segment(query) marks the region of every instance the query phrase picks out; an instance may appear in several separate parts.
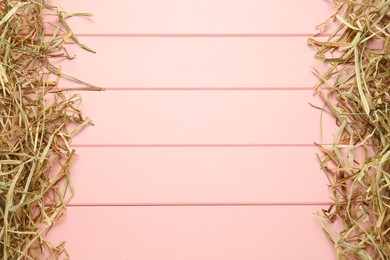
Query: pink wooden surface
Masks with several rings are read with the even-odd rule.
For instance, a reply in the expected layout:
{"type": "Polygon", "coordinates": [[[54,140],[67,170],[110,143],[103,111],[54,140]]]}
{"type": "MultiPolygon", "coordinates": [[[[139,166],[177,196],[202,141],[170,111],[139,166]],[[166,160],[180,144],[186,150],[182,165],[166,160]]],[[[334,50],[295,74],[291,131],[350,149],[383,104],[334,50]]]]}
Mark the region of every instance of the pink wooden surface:
{"type": "Polygon", "coordinates": [[[188,207],[174,206],[154,207],[142,206],[140,207],[70,207],[65,221],[67,225],[59,225],[53,228],[52,236],[57,242],[59,237],[66,239],[69,252],[75,259],[113,259],[146,260],[164,259],[197,260],[201,259],[210,260],[218,259],[227,260],[248,260],[269,259],[276,260],[287,259],[291,260],[314,259],[336,259],[330,245],[313,215],[321,207],[315,206],[223,206],[216,207],[206,206],[196,206],[188,207]]]}
{"type": "Polygon", "coordinates": [[[261,91],[201,91],[197,90],[181,91],[122,91],[113,91],[83,93],[83,111],[92,118],[96,126],[83,132],[74,139],[74,145],[132,145],[179,144],[183,145],[194,144],[198,145],[229,144],[249,145],[274,144],[313,144],[313,142],[328,143],[335,128],[331,119],[325,113],[323,117],[323,138],[321,138],[320,123],[320,111],[310,107],[308,102],[319,103],[312,95],[312,91],[307,90],[293,91],[269,90],[261,91]],[[104,102],[108,102],[109,106],[103,106],[104,102]]]}
{"type": "Polygon", "coordinates": [[[262,0],[146,0],[139,1],[131,0],[113,0],[109,1],[99,0],[87,0],[79,1],[59,1],[65,9],[75,12],[90,12],[94,14],[93,19],[86,19],[86,22],[80,22],[80,18],[69,22],[78,34],[96,34],[101,35],[124,34],[232,34],[286,34],[290,35],[303,34],[311,34],[315,32],[315,26],[323,22],[333,10],[331,1],[320,0],[316,1],[310,0],[276,0],[272,1],[262,0]]]}
{"type": "Polygon", "coordinates": [[[74,183],[76,194],[71,205],[129,205],[195,204],[303,204],[330,203],[326,176],[319,169],[316,155],[317,149],[312,147],[144,147],[80,147],[76,149],[80,156],[73,168],[74,183]]]}
{"type": "MultiPolygon", "coordinates": [[[[81,156],[73,167],[73,176],[76,195],[63,222],[53,228],[49,236],[53,241],[66,240],[72,259],[196,260],[265,259],[335,259],[333,251],[312,213],[329,203],[326,178],[316,163],[314,142],[328,143],[335,128],[328,117],[324,114],[324,138],[320,137],[320,112],[309,107],[308,102],[319,103],[310,90],[316,80],[309,71],[319,63],[312,59],[314,52],[306,44],[306,37],[315,32],[314,27],[331,14],[331,2],[306,0],[293,1],[237,0],[141,0],[85,1],[65,0],[59,3],[70,12],[93,12],[93,19],[77,18],[69,21],[82,42],[97,50],[97,56],[71,47],[71,53],[78,55],[72,63],[63,62],[63,71],[91,83],[107,88],[106,92],[82,93],[84,102],[81,108],[97,124],[76,136],[73,145],[81,156]]],[[[72,83],[62,81],[62,87],[72,87],[72,83]]]]}
{"type": "MultiPolygon", "coordinates": [[[[311,72],[314,66],[318,67],[320,63],[313,59],[314,50],[306,44],[307,37],[262,37],[248,38],[236,37],[232,38],[208,37],[170,37],[166,38],[134,37],[80,37],[81,41],[97,51],[97,56],[76,48],[71,50],[71,54],[76,54],[78,58],[68,63],[62,63],[64,72],[91,83],[102,86],[108,89],[113,88],[204,88],[287,88],[291,89],[302,88],[311,88],[315,79],[311,72]]],[[[64,86],[74,85],[63,81],[64,86]]]]}

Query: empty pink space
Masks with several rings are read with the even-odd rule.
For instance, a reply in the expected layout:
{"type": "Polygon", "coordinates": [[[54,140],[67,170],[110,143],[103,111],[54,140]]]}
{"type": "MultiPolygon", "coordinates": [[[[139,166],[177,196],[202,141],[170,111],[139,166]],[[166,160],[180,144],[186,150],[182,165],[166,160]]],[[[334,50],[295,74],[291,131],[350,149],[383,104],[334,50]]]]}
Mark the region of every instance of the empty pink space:
{"type": "Polygon", "coordinates": [[[322,209],[315,206],[155,206],[112,207],[108,206],[98,207],[70,207],[64,224],[58,225],[53,231],[54,240],[59,241],[59,237],[67,241],[69,252],[75,259],[124,259],[149,260],[164,259],[208,260],[221,259],[225,260],[290,259],[296,260],[307,259],[335,259],[334,254],[330,245],[313,215],[314,211],[322,209]]]}
{"type": "MultiPolygon", "coordinates": [[[[67,62],[60,61],[64,72],[75,76],[93,84],[101,85],[108,89],[243,89],[311,89],[315,78],[311,72],[314,66],[321,70],[320,62],[312,58],[315,50],[306,44],[307,36],[255,37],[131,37],[121,36],[115,37],[81,36],[80,41],[97,51],[97,56],[76,48],[70,48],[70,53],[78,58],[67,62]],[[103,73],[95,73],[99,70],[103,73]]],[[[63,81],[61,86],[68,87],[75,84],[71,82],[63,81]]]]}
{"type": "Polygon", "coordinates": [[[316,156],[317,148],[308,146],[303,147],[297,146],[262,146],[258,147],[77,147],[79,157],[72,169],[76,194],[70,205],[173,205],[178,204],[182,205],[249,204],[275,204],[279,205],[298,204],[326,204],[331,203],[327,189],[328,180],[319,168],[316,156]]]}
{"type": "Polygon", "coordinates": [[[68,1],[60,1],[61,6],[68,10],[80,12],[90,12],[94,14],[93,19],[86,19],[82,22],[76,19],[70,22],[76,33],[108,36],[113,35],[181,35],[279,35],[286,34],[291,36],[300,35],[309,35],[316,32],[315,25],[324,22],[332,11],[332,2],[324,0],[277,0],[273,1],[255,0],[167,0],[163,1],[157,0],[115,0],[109,1],[97,0],[87,0],[79,1],[72,0],[68,1]]]}
{"type": "Polygon", "coordinates": [[[331,203],[327,189],[328,179],[319,169],[316,156],[317,148],[313,147],[289,147],[278,146],[274,147],[77,147],[79,156],[73,168],[73,177],[76,194],[70,205],[97,205],[101,204],[130,205],[166,205],[187,204],[204,205],[223,204],[313,204],[317,203],[326,204],[331,203]],[[306,163],[301,162],[303,156],[306,163]]]}
{"type": "MultiPolygon", "coordinates": [[[[97,51],[96,55],[71,47],[69,52],[77,56],[72,62],[60,62],[65,73],[107,89],[102,92],[82,92],[83,103],[80,107],[96,124],[82,131],[71,144],[79,156],[72,167],[75,195],[62,222],[51,229],[48,237],[54,242],[66,241],[71,259],[170,260],[213,260],[306,259],[335,260],[333,249],[313,214],[331,203],[327,180],[320,168],[315,154],[319,151],[313,143],[330,143],[336,128],[332,118],[309,106],[322,104],[318,97],[314,97],[312,88],[316,80],[310,71],[320,63],[313,59],[314,52],[306,43],[307,37],[315,32],[315,26],[325,20],[332,12],[331,1],[320,0],[278,1],[254,0],[139,0],[87,1],[63,0],[58,3],[70,12],[93,12],[92,18],[77,18],[68,20],[81,41],[97,51]]],[[[64,80],[61,87],[75,87],[74,83],[64,80]]]]}
{"type": "Polygon", "coordinates": [[[83,132],[74,139],[74,146],[98,145],[215,145],[313,145],[313,142],[322,143],[330,143],[336,128],[332,119],[324,112],[321,118],[320,110],[312,108],[309,103],[320,104],[320,100],[312,97],[312,90],[207,90],[116,90],[108,90],[104,92],[95,92],[83,93],[83,102],[82,108],[93,120],[96,126],[83,132]]]}

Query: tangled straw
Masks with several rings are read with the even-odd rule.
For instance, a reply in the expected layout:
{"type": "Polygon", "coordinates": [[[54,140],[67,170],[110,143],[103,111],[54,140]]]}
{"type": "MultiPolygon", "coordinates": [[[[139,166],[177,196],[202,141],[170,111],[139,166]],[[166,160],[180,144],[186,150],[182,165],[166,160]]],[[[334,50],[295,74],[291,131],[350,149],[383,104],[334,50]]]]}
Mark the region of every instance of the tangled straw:
{"type": "Polygon", "coordinates": [[[329,209],[317,214],[327,235],[335,246],[338,259],[390,259],[390,68],[390,0],[333,0],[336,11],[324,25],[326,27],[333,18],[339,26],[325,42],[309,38],[309,44],[317,47],[316,58],[328,64],[328,70],[324,73],[314,72],[320,81],[315,87],[316,93],[320,95],[324,101],[324,110],[335,118],[339,128],[331,145],[319,145],[323,153],[319,158],[322,167],[330,182],[334,203],[329,209]],[[338,233],[329,228],[329,221],[341,227],[338,233]]]}
{"type": "MultiPolygon", "coordinates": [[[[67,24],[65,19],[72,16],[85,14],[68,14],[42,0],[26,1],[14,1],[0,0],[0,134],[0,259],[39,259],[43,258],[58,259],[61,255],[67,257],[63,244],[55,246],[45,240],[46,233],[64,214],[66,205],[74,193],[69,174],[69,167],[76,152],[70,148],[71,137],[84,126],[92,122],[83,116],[78,108],[80,101],[79,95],[66,95],[64,89],[60,89],[58,84],[61,77],[79,81],[61,73],[61,68],[52,64],[55,59],[73,59],[66,50],[65,44],[77,44],[85,49],[90,50],[80,43],[67,24]]],[[[91,86],[85,86],[89,90],[99,90],[91,86]]]]}

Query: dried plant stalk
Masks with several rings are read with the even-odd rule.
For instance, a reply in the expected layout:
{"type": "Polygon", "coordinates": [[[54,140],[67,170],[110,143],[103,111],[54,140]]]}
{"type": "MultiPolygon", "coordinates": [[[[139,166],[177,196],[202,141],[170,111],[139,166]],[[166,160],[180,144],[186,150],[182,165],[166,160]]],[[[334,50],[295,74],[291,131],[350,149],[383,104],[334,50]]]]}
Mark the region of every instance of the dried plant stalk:
{"type": "MultiPolygon", "coordinates": [[[[58,82],[61,77],[73,78],[61,74],[61,69],[52,64],[54,59],[72,59],[66,50],[65,44],[77,44],[83,48],[89,50],[86,46],[81,45],[66,23],[66,18],[77,14],[68,14],[42,0],[27,1],[14,1],[0,0],[0,153],[0,259],[57,259],[61,256],[68,257],[63,243],[55,246],[45,240],[45,233],[65,214],[65,207],[72,196],[73,190],[69,174],[69,167],[75,154],[69,145],[73,136],[81,127],[91,123],[89,119],[83,117],[78,107],[81,99],[77,94],[65,94],[64,89],[59,89],[58,82]]],[[[90,85],[83,89],[98,90],[90,85]]]]}
{"type": "Polygon", "coordinates": [[[335,12],[329,20],[322,25],[327,26],[332,20],[339,25],[326,41],[309,39],[309,43],[317,48],[316,58],[328,64],[328,70],[324,73],[314,72],[319,80],[314,91],[324,99],[324,110],[335,118],[339,128],[331,145],[319,145],[323,153],[319,157],[321,165],[330,182],[334,203],[330,208],[317,215],[323,225],[325,232],[335,246],[338,259],[390,259],[390,91],[390,1],[382,0],[334,0],[335,12]],[[341,229],[337,233],[329,224],[339,222],[341,229]]]}

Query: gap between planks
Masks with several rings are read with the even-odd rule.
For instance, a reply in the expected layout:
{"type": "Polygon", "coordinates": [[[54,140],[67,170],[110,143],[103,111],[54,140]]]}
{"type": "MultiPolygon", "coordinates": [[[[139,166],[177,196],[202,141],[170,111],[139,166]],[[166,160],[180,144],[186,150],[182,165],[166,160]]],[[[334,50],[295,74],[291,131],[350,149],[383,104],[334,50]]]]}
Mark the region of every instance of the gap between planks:
{"type": "MultiPolygon", "coordinates": [[[[70,146],[77,148],[78,147],[119,147],[117,148],[124,147],[179,147],[208,147],[233,147],[288,147],[315,147],[318,145],[314,144],[75,144],[70,146]]],[[[320,144],[323,145],[327,145],[325,144],[320,144]]]]}
{"type": "Polygon", "coordinates": [[[290,203],[284,202],[279,203],[144,203],[140,204],[134,203],[125,203],[117,204],[119,203],[97,204],[71,203],[66,206],[68,207],[270,207],[268,206],[275,207],[287,207],[285,206],[294,207],[319,206],[330,206],[334,203],[320,202],[301,202],[303,203],[295,202],[290,203]]]}
{"type": "Polygon", "coordinates": [[[211,34],[204,33],[188,34],[159,34],[155,33],[141,34],[76,34],[77,36],[84,37],[139,37],[160,38],[164,37],[179,38],[183,38],[187,37],[194,38],[231,38],[229,37],[236,38],[257,38],[276,37],[274,38],[283,37],[329,37],[331,34],[319,34],[317,35],[308,33],[296,34],[241,34],[237,33],[211,34]]]}
{"type": "MultiPolygon", "coordinates": [[[[196,88],[135,88],[137,87],[131,88],[119,88],[111,87],[113,88],[108,87],[110,88],[104,88],[104,90],[109,91],[187,91],[191,90],[192,91],[302,91],[313,90],[314,93],[314,88],[306,87],[285,88],[281,87],[260,87],[250,88],[246,87],[238,88],[218,88],[214,87],[210,88],[204,87],[203,89],[202,87],[196,88]]],[[[329,89],[327,88],[321,88],[324,89],[329,89]]]]}

